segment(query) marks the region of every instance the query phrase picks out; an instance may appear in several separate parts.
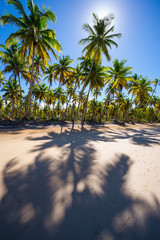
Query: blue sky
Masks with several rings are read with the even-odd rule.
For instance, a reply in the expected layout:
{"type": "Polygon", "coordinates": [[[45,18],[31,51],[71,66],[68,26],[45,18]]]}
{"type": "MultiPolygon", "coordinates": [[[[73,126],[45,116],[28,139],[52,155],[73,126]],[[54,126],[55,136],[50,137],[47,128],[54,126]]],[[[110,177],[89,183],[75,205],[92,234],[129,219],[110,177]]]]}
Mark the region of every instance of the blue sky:
{"type": "MultiPolygon", "coordinates": [[[[70,55],[70,57],[74,59],[74,66],[76,65],[77,59],[81,54],[83,47],[78,45],[80,39],[86,36],[86,34],[82,28],[83,23],[87,23],[92,24],[92,13],[95,13],[101,17],[110,13],[113,13],[115,17],[113,24],[115,25],[115,32],[118,33],[118,32],[122,33],[122,38],[116,41],[120,47],[116,48],[113,47],[111,51],[110,49],[111,62],[108,62],[103,58],[103,66],[111,66],[112,61],[116,58],[121,59],[127,59],[127,65],[133,67],[133,72],[153,80],[160,77],[160,0],[82,0],[78,1],[74,0],[33,0],[40,6],[45,5],[50,6],[57,16],[57,20],[56,24],[50,24],[49,27],[55,29],[57,34],[57,38],[62,46],[64,55],[70,55]]],[[[6,25],[4,28],[0,26],[1,43],[4,43],[10,33],[16,30],[13,26],[6,25]]],[[[6,5],[5,0],[1,0],[0,14],[2,14],[5,9],[12,13],[15,13],[11,6],[6,5]]],[[[21,0],[24,6],[26,6],[26,0],[21,0]]],[[[160,86],[157,92],[160,96],[160,86]]],[[[55,60],[53,57],[52,59],[53,63],[55,60]]]]}

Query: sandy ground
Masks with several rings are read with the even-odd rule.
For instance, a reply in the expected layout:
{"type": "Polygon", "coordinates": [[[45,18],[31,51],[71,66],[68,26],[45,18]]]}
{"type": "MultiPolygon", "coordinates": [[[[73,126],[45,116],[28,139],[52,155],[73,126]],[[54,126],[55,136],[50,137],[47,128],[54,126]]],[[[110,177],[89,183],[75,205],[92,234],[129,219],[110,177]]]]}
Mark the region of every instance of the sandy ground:
{"type": "Polygon", "coordinates": [[[108,125],[109,126],[99,128],[95,127],[88,127],[82,130],[77,126],[75,130],[71,132],[71,127],[53,127],[34,129],[20,129],[16,128],[12,129],[0,129],[0,240],[51,240],[143,240],[160,240],[160,125],[139,125],[123,127],[108,125]]]}

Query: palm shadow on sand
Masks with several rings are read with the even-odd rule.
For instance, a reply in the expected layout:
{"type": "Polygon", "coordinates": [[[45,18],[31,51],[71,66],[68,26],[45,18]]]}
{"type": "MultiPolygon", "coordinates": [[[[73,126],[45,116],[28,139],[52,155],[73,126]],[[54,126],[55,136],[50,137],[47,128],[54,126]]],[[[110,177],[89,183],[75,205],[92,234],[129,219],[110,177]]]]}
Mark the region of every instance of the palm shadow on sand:
{"type": "Polygon", "coordinates": [[[3,172],[3,178],[6,188],[6,193],[3,198],[0,205],[0,239],[33,240],[31,239],[46,240],[50,239],[57,240],[80,240],[84,239],[101,240],[118,240],[116,239],[130,240],[135,239],[156,240],[160,240],[160,205],[157,199],[153,195],[154,206],[141,199],[136,199],[124,191],[127,180],[127,175],[133,163],[129,156],[122,154],[115,155],[112,164],[105,165],[103,168],[97,167],[97,152],[91,141],[101,141],[106,142],[111,141],[115,141],[116,137],[108,137],[103,135],[101,131],[90,130],[90,131],[78,132],[78,137],[76,132],[65,131],[63,134],[49,133],[43,137],[37,138],[28,138],[28,141],[37,141],[37,147],[30,150],[38,153],[33,164],[30,165],[25,172],[21,170],[13,170],[20,160],[16,158],[9,161],[3,172]],[[50,157],[45,155],[45,150],[54,148],[61,149],[60,154],[50,157]]]}

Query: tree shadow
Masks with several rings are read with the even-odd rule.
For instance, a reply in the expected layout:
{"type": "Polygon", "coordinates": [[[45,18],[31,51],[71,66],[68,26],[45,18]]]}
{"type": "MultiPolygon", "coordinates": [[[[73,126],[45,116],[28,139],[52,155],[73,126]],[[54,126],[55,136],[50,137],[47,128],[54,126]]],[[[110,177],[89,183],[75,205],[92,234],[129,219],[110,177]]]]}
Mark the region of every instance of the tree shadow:
{"type": "Polygon", "coordinates": [[[3,180],[7,190],[1,201],[0,210],[0,239],[5,240],[15,239],[18,240],[39,239],[46,240],[50,239],[59,240],[67,239],[72,240],[92,239],[93,240],[115,240],[119,239],[130,240],[135,239],[156,240],[160,239],[160,205],[157,199],[153,196],[153,204],[152,205],[139,198],[135,199],[132,195],[126,192],[125,186],[128,178],[128,173],[133,163],[129,156],[122,154],[116,154],[111,161],[113,163],[107,163],[107,155],[105,163],[100,162],[95,146],[92,142],[99,141],[115,141],[115,138],[104,136],[103,132],[94,130],[88,131],[86,130],[76,132],[65,131],[62,135],[51,132],[46,136],[38,138],[28,138],[28,140],[35,140],[41,142],[31,151],[38,152],[34,162],[24,170],[15,167],[21,159],[15,158],[8,162],[3,171],[3,180]],[[46,148],[52,150],[57,148],[57,154],[48,157],[45,153],[46,148]]]}

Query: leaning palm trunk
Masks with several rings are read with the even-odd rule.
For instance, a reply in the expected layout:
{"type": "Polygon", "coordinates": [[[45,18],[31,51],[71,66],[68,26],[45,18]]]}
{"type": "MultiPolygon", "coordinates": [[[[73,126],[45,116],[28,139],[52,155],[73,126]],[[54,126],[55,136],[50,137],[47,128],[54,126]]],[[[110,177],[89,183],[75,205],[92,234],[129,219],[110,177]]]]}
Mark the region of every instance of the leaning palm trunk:
{"type": "Polygon", "coordinates": [[[35,51],[35,47],[33,44],[33,49],[32,64],[32,71],[30,80],[30,84],[29,97],[29,111],[28,114],[30,118],[31,112],[31,105],[32,91],[33,81],[34,67],[34,63],[35,51]]]}
{"type": "Polygon", "coordinates": [[[87,106],[89,97],[90,89],[91,91],[91,87],[90,85],[89,90],[87,96],[87,97],[84,108],[84,113],[82,119],[83,123],[85,121],[87,110],[87,106]]]}

